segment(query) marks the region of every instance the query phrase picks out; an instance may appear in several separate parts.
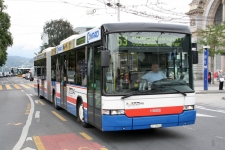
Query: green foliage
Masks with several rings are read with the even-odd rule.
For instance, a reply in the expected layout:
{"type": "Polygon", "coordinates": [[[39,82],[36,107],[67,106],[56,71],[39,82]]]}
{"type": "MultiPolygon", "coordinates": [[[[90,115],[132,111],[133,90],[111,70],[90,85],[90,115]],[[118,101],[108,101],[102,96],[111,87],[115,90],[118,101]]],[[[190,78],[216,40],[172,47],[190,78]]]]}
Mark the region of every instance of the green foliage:
{"type": "Polygon", "coordinates": [[[5,63],[7,59],[7,47],[12,46],[13,42],[12,36],[10,32],[9,33],[9,29],[11,25],[10,20],[10,16],[6,13],[3,11],[7,8],[4,4],[4,1],[2,0],[0,0],[0,66],[3,66],[5,63]]]}
{"type": "MultiPolygon", "coordinates": [[[[201,29],[200,28],[197,32],[198,40],[199,38],[198,44],[207,46],[206,45],[210,46],[209,51],[209,55],[211,59],[211,61],[210,70],[212,71],[212,75],[214,79],[214,58],[216,54],[224,54],[225,52],[224,45],[225,47],[225,31],[224,33],[225,28],[225,24],[214,24],[212,25],[208,26],[207,25],[205,30],[201,29]]],[[[200,52],[203,52],[203,49],[201,49],[200,52]]],[[[214,85],[214,81],[213,79],[213,83],[214,85]]]]}
{"type": "Polygon", "coordinates": [[[43,32],[42,37],[45,35],[48,35],[48,44],[45,43],[41,46],[40,47],[41,51],[40,52],[45,49],[49,47],[54,47],[60,44],[61,41],[67,38],[72,35],[76,34],[76,33],[73,29],[73,27],[69,22],[65,20],[65,21],[62,19],[58,19],[60,20],[52,20],[46,23],[43,28],[43,32]]]}
{"type": "MultiPolygon", "coordinates": [[[[198,44],[207,46],[206,45],[210,46],[209,52],[209,56],[214,57],[215,54],[221,54],[225,53],[225,48],[224,50],[225,42],[225,36],[224,32],[225,28],[225,24],[214,24],[209,26],[208,27],[207,25],[205,30],[203,29],[199,29],[197,32],[198,40],[199,38],[198,44]]],[[[200,49],[201,53],[203,50],[204,49],[200,49]]]]}

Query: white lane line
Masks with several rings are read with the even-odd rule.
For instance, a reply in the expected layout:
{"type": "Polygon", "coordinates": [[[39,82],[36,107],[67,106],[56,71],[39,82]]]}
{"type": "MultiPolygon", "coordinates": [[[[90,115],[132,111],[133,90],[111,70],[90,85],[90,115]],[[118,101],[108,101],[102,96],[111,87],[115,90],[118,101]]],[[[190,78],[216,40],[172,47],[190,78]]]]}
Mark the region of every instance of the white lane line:
{"type": "Polygon", "coordinates": [[[202,114],[197,113],[196,116],[199,117],[216,117],[214,116],[213,116],[202,114]]]}
{"type": "Polygon", "coordinates": [[[20,150],[24,143],[24,142],[26,139],[29,129],[30,126],[32,121],[32,117],[34,113],[34,108],[35,106],[33,101],[31,97],[27,94],[26,94],[28,97],[30,101],[31,105],[30,112],[28,116],[28,118],[24,127],[23,128],[21,135],[18,142],[17,143],[12,150],[20,150]]]}
{"type": "Polygon", "coordinates": [[[38,100],[35,100],[35,103],[38,104],[38,100]]]}
{"type": "Polygon", "coordinates": [[[225,110],[215,109],[217,110],[211,109],[209,109],[202,106],[196,106],[196,108],[204,110],[212,111],[221,113],[225,113],[225,110]]]}

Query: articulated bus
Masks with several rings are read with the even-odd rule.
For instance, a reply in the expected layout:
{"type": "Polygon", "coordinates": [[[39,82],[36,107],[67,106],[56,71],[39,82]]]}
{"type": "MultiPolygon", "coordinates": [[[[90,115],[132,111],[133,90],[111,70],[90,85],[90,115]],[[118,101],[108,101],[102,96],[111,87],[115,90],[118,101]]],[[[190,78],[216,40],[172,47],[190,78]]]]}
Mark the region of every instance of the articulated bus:
{"type": "Polygon", "coordinates": [[[191,32],[188,26],[182,25],[150,23],[107,23],[79,35],[74,35],[64,40],[57,46],[48,48],[34,58],[35,71],[34,88],[40,98],[44,98],[52,102],[54,107],[57,109],[61,108],[76,116],[78,121],[85,127],[91,125],[103,131],[136,130],[143,129],[160,128],[189,125],[194,124],[196,119],[195,100],[195,93],[193,79],[193,64],[197,63],[198,52],[192,50],[191,36],[191,32]],[[168,78],[149,83],[148,81],[141,78],[145,73],[150,72],[152,63],[157,63],[161,71],[168,78]]]}

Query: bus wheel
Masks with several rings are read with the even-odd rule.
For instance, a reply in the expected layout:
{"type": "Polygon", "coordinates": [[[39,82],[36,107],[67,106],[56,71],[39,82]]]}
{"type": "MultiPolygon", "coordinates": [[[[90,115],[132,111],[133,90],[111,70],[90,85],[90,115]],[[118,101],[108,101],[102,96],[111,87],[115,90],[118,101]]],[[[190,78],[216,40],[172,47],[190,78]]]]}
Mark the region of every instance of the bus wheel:
{"type": "Polygon", "coordinates": [[[57,104],[56,97],[54,93],[53,100],[53,105],[56,110],[59,110],[60,108],[57,104]]]}
{"type": "Polygon", "coordinates": [[[82,126],[86,128],[89,127],[89,124],[84,121],[84,108],[82,103],[81,101],[78,105],[78,116],[77,117],[79,122],[81,122],[82,126]]]}

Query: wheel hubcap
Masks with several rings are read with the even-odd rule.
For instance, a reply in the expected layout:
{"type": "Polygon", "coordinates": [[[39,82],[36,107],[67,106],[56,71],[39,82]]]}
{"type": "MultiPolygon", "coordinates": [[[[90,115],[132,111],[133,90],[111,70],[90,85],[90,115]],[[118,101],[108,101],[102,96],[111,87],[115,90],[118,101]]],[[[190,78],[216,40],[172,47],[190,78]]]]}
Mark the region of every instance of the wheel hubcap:
{"type": "Polygon", "coordinates": [[[83,108],[83,104],[81,104],[79,108],[79,117],[82,122],[84,122],[83,108]]]}

